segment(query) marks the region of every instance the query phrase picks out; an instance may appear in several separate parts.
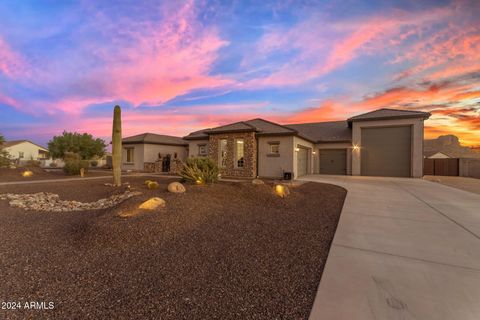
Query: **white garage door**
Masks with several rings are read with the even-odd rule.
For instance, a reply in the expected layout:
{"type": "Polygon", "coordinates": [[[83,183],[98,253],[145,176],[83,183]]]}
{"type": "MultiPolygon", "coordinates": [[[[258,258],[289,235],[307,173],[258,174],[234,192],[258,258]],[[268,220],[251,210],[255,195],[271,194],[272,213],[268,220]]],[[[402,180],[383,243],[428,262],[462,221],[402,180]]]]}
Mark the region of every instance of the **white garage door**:
{"type": "Polygon", "coordinates": [[[297,153],[297,176],[302,176],[307,174],[308,166],[308,149],[304,148],[299,148],[299,150],[297,153]]]}

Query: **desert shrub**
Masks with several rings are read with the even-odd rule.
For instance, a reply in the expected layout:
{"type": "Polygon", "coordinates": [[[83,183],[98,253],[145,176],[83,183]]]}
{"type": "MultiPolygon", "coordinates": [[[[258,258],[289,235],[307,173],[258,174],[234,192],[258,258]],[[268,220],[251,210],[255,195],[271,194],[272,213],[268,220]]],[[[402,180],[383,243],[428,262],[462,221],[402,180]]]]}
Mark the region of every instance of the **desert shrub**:
{"type": "Polygon", "coordinates": [[[0,150],[0,167],[9,167],[12,163],[11,159],[6,155],[5,156],[1,154],[2,150],[0,150]]]}
{"type": "Polygon", "coordinates": [[[150,181],[147,185],[148,189],[157,189],[159,188],[159,184],[155,181],[150,181]]]}
{"type": "Polygon", "coordinates": [[[98,161],[96,160],[91,160],[90,163],[91,167],[97,167],[98,165],[98,161]]]}
{"type": "Polygon", "coordinates": [[[87,173],[89,165],[89,161],[83,160],[74,159],[70,159],[65,161],[65,166],[64,164],[63,170],[66,174],[71,175],[79,175],[80,173],[80,169],[83,168],[87,173]]]}
{"type": "Polygon", "coordinates": [[[219,170],[217,165],[212,159],[205,157],[199,158],[188,158],[184,164],[180,173],[183,179],[188,181],[192,181],[199,184],[208,183],[213,183],[218,181],[219,174],[219,170]]]}
{"type": "Polygon", "coordinates": [[[28,160],[26,166],[29,167],[40,167],[41,163],[40,161],[36,160],[28,160]]]}

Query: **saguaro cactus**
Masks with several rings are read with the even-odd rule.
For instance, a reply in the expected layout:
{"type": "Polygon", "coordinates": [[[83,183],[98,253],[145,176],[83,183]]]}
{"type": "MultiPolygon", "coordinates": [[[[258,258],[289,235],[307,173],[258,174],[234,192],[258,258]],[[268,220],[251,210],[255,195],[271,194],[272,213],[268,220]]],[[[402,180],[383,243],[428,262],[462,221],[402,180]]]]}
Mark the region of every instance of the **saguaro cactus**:
{"type": "Polygon", "coordinates": [[[113,122],[112,137],[112,160],[114,183],[113,181],[114,186],[121,186],[121,168],[122,150],[121,115],[121,108],[117,104],[114,108],[113,122]]]}

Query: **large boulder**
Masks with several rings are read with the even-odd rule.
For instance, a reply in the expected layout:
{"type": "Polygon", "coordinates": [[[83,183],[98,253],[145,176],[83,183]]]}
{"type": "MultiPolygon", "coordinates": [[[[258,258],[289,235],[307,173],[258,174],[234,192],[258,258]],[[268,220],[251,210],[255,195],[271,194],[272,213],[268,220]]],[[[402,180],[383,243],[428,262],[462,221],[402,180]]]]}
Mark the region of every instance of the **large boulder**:
{"type": "Polygon", "coordinates": [[[183,193],[187,190],[186,189],[183,184],[182,184],[178,182],[173,182],[169,184],[167,188],[169,192],[176,193],[183,193]]]}
{"type": "Polygon", "coordinates": [[[253,179],[252,182],[253,185],[263,185],[265,184],[263,180],[257,179],[253,179]]]}
{"type": "Polygon", "coordinates": [[[148,210],[156,210],[156,209],[165,207],[166,203],[163,199],[156,197],[153,198],[151,198],[142,203],[139,207],[139,209],[148,210]]]}

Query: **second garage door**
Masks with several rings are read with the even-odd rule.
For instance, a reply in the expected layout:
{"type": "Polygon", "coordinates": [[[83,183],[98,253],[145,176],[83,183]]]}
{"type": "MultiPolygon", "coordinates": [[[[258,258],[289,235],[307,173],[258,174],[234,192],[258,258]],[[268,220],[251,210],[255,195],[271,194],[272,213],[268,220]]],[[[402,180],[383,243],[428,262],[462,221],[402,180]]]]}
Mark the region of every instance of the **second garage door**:
{"type": "Polygon", "coordinates": [[[401,126],[399,127],[365,128],[361,128],[361,174],[369,176],[382,176],[407,177],[411,176],[411,126],[401,126]]]}
{"type": "Polygon", "coordinates": [[[345,175],[346,175],[346,149],[319,149],[320,161],[320,174],[345,175]]]}

